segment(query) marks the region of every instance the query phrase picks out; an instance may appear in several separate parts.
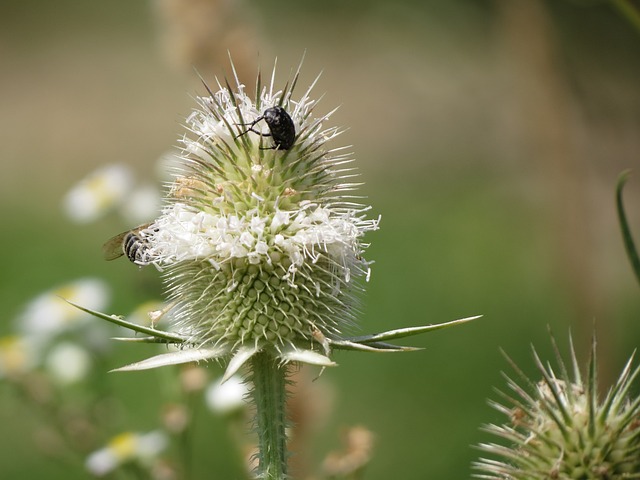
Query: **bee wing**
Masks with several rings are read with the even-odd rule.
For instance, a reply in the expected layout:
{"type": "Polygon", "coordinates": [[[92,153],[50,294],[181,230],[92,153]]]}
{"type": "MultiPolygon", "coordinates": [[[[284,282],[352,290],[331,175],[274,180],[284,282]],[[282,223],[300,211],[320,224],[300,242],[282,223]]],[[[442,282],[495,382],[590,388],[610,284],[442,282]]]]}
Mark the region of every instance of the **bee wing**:
{"type": "Polygon", "coordinates": [[[102,247],[103,255],[104,259],[110,261],[118,258],[124,255],[123,243],[124,237],[130,232],[128,231],[119,234],[111,238],[104,243],[102,247]]]}
{"type": "Polygon", "coordinates": [[[124,238],[130,233],[136,233],[149,227],[153,223],[146,223],[127,231],[121,233],[111,238],[105,242],[102,248],[105,260],[113,260],[125,255],[124,246],[124,238]]]}

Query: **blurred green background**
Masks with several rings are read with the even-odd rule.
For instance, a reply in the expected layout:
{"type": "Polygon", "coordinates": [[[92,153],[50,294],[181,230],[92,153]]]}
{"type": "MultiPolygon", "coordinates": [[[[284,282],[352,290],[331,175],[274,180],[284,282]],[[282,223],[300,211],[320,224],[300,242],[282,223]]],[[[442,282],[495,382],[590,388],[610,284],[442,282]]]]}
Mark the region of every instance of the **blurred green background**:
{"type": "MultiPolygon", "coordinates": [[[[498,350],[502,348],[533,376],[530,343],[550,359],[549,325],[565,350],[570,329],[584,362],[594,324],[599,340],[601,379],[606,386],[640,342],[640,295],[622,247],[612,198],[618,172],[640,165],[640,34],[606,2],[511,0],[296,2],[272,0],[239,3],[177,0],[134,2],[128,0],[55,2],[3,0],[0,18],[0,188],[2,216],[0,298],[4,311],[0,334],[12,332],[14,319],[33,296],[60,283],[84,276],[105,277],[114,289],[109,311],[124,313],[161,291],[157,272],[137,269],[127,261],[104,263],[99,250],[104,240],[129,226],[113,215],[87,226],[73,224],[62,214],[61,199],[73,184],[100,165],[117,161],[132,165],[140,178],[154,179],[155,162],[182,134],[181,121],[193,106],[191,95],[203,92],[191,67],[195,64],[207,79],[228,74],[227,49],[249,80],[259,62],[267,72],[277,55],[282,83],[306,50],[301,87],[323,72],[315,93],[324,93],[321,112],[341,104],[333,122],[349,128],[338,141],[352,145],[373,212],[382,215],[381,230],[370,235],[367,257],[375,261],[361,320],[362,333],[483,314],[482,320],[411,341],[425,351],[399,355],[336,354],[340,367],[324,373],[320,381],[334,392],[333,410],[315,434],[312,452],[314,465],[338,445],[341,428],[362,424],[376,434],[376,448],[365,479],[470,479],[470,464],[479,454],[471,445],[492,440],[478,429],[483,423],[503,421],[486,403],[504,383],[500,370],[510,370],[498,350]],[[200,31],[181,12],[202,7],[200,31]]],[[[80,463],[77,469],[57,465],[34,449],[34,431],[42,420],[22,404],[6,385],[0,385],[0,470],[2,478],[87,478],[80,463]]],[[[115,427],[146,431],[157,427],[166,373],[146,372],[106,377],[125,406],[115,427]]],[[[192,478],[240,479],[239,454],[233,452],[222,421],[199,408],[192,478]]],[[[640,178],[635,173],[625,193],[631,223],[640,236],[640,178]]],[[[144,357],[142,350],[128,344],[117,348],[108,369],[144,357]]]]}

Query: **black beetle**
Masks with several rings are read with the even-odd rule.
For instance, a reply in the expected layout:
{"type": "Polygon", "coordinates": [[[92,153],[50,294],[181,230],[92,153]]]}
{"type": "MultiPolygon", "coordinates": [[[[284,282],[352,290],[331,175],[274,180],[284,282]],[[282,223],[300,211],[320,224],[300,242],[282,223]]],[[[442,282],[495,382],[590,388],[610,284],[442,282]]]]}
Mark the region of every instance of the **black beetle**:
{"type": "Polygon", "coordinates": [[[281,106],[274,106],[265,110],[262,115],[249,124],[249,128],[235,137],[236,139],[250,131],[258,134],[262,136],[271,136],[275,145],[269,148],[277,150],[288,150],[293,146],[296,133],[295,126],[291,117],[281,106]],[[270,133],[263,133],[252,128],[261,120],[265,121],[269,129],[270,133]]]}

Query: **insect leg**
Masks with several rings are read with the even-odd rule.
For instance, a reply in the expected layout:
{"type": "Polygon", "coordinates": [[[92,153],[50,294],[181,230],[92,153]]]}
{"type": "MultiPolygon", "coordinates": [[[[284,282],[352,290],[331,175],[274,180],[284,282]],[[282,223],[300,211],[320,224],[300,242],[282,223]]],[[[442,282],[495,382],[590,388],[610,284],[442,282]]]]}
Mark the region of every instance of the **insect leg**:
{"type": "Polygon", "coordinates": [[[234,125],[243,126],[249,125],[249,128],[235,136],[234,139],[236,139],[245,134],[251,131],[258,134],[261,134],[261,132],[257,132],[252,128],[256,125],[255,124],[262,120],[265,117],[261,116],[260,116],[250,123],[237,123],[234,125]]]}

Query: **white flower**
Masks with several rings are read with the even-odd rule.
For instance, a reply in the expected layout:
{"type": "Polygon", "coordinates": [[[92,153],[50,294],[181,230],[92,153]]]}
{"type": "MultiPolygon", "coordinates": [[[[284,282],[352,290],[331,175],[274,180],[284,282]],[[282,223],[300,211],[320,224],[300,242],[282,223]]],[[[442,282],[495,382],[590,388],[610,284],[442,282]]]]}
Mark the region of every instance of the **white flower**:
{"type": "Polygon", "coordinates": [[[213,215],[182,203],[176,203],[165,208],[162,215],[143,234],[148,243],[146,254],[149,260],[160,268],[185,261],[206,260],[218,265],[237,259],[247,258],[252,263],[271,262],[273,257],[287,258],[294,267],[282,276],[288,279],[305,261],[314,263],[324,254],[333,254],[346,274],[360,261],[356,258],[360,248],[359,241],[365,231],[377,229],[378,220],[367,220],[353,216],[350,212],[334,212],[327,208],[319,206],[309,212],[308,206],[297,212],[283,212],[276,208],[274,212],[263,217],[257,208],[247,211],[244,216],[218,214],[213,215]]]}
{"type": "Polygon", "coordinates": [[[123,202],[120,207],[120,211],[122,215],[129,223],[134,225],[146,223],[157,215],[161,206],[161,195],[159,189],[152,185],[142,185],[135,188],[123,202]]]}
{"type": "Polygon", "coordinates": [[[52,378],[58,383],[62,385],[67,385],[75,383],[85,378],[89,372],[91,367],[91,359],[87,350],[76,344],[68,342],[62,342],[54,346],[47,356],[44,364],[46,369],[52,378]]]}
{"type": "Polygon", "coordinates": [[[40,295],[30,302],[18,319],[18,329],[25,334],[37,339],[45,340],[67,329],[75,327],[86,320],[88,315],[65,301],[83,305],[88,308],[97,310],[104,309],[109,301],[110,293],[107,284],[102,280],[95,278],[84,278],[57,287],[40,295]]]}
{"type": "Polygon", "coordinates": [[[68,192],[63,203],[66,214],[74,221],[81,223],[86,223],[94,220],[120,204],[133,187],[133,176],[130,168],[122,164],[111,164],[99,168],[83,179],[68,192]]]}
{"type": "Polygon", "coordinates": [[[143,463],[151,461],[167,448],[169,442],[166,434],[160,431],[154,431],[144,434],[132,432],[125,432],[113,438],[105,447],[90,454],[85,463],[87,469],[94,475],[99,476],[103,476],[113,471],[121,465],[130,461],[139,461],[143,463]]]}
{"type": "Polygon", "coordinates": [[[248,393],[248,389],[247,385],[240,376],[234,375],[225,382],[220,378],[209,385],[205,392],[205,401],[210,410],[221,415],[226,415],[235,411],[245,406],[245,398],[248,393]]]}

